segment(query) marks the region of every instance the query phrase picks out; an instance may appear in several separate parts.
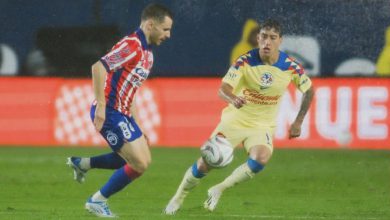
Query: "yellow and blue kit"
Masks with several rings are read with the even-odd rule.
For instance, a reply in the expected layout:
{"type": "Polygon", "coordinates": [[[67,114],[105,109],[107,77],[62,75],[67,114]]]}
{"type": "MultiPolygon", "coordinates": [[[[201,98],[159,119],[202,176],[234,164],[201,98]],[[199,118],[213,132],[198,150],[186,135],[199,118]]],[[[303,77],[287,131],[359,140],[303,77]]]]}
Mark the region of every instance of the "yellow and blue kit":
{"type": "Polygon", "coordinates": [[[237,110],[231,103],[223,110],[220,123],[213,134],[222,133],[234,146],[242,142],[246,148],[259,144],[259,142],[272,148],[272,138],[276,124],[276,118],[280,102],[283,95],[291,82],[303,93],[307,91],[311,86],[311,81],[300,64],[295,59],[280,50],[278,61],[272,65],[266,65],[261,60],[258,47],[241,56],[230,68],[222,81],[233,87],[233,93],[237,96],[245,97],[247,104],[237,110]],[[252,138],[249,136],[257,136],[252,138]]]}

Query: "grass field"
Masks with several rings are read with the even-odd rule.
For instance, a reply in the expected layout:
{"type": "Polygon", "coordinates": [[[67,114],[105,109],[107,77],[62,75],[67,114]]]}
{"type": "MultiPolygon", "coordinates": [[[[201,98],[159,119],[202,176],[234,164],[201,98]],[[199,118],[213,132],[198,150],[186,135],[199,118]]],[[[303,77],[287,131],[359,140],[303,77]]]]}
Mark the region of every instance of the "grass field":
{"type": "MultiPolygon", "coordinates": [[[[166,204],[175,191],[185,171],[198,155],[198,149],[179,149],[153,148],[153,164],[143,177],[131,184],[123,191],[110,198],[110,208],[123,219],[273,219],[390,219],[390,151],[313,150],[275,150],[273,158],[264,171],[252,180],[237,186],[225,192],[216,210],[212,213],[205,211],[202,206],[208,188],[221,180],[246,159],[242,149],[236,151],[234,163],[223,170],[216,170],[204,179],[199,186],[188,197],[179,213],[174,216],[165,216],[161,213],[166,204]]],[[[102,170],[91,170],[84,185],[74,182],[71,170],[65,165],[66,157],[73,155],[89,156],[108,152],[108,148],[12,148],[0,147],[0,219],[95,219],[83,207],[87,198],[98,189],[111,175],[112,171],[102,170]]]]}

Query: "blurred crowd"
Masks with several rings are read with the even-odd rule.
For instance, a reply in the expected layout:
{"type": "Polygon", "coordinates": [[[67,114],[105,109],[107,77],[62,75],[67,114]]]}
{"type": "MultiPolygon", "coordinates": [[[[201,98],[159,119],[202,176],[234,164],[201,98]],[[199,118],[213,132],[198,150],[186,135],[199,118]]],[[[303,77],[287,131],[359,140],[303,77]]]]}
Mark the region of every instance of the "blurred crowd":
{"type": "MultiPolygon", "coordinates": [[[[334,2],[320,0],[315,3],[332,10],[321,10],[312,7],[314,3],[302,0],[297,5],[290,2],[280,2],[236,0],[212,2],[205,0],[193,0],[195,7],[183,2],[160,1],[172,8],[177,19],[170,43],[156,50],[155,54],[169,54],[156,59],[155,65],[158,66],[151,76],[164,77],[180,77],[184,76],[217,77],[224,75],[224,71],[240,55],[257,46],[256,35],[259,25],[257,21],[270,17],[280,20],[286,26],[281,49],[297,59],[312,77],[353,76],[376,76],[383,77],[390,76],[390,16],[387,12],[390,7],[390,2],[383,0],[376,1],[369,4],[364,2],[334,2]],[[346,16],[351,13],[357,16],[346,16]]],[[[18,1],[6,3],[0,1],[0,14],[5,22],[0,25],[3,31],[0,37],[0,76],[47,76],[70,77],[90,77],[90,66],[112,47],[115,42],[137,26],[136,18],[140,15],[135,13],[149,2],[145,0],[134,2],[120,0],[115,4],[98,0],[87,0],[78,2],[70,2],[65,5],[72,13],[65,12],[62,8],[62,2],[52,4],[44,3],[38,6],[33,3],[18,1]],[[80,10],[83,8],[91,8],[91,10],[80,10]]]]}

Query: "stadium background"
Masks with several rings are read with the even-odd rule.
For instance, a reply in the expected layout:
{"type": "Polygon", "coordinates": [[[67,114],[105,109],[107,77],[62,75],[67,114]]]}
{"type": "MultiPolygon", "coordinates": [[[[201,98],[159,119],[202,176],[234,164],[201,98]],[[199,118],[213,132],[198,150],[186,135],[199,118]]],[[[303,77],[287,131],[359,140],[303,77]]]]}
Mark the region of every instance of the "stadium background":
{"type": "MultiPolygon", "coordinates": [[[[386,219],[390,217],[390,175],[389,98],[390,78],[377,77],[372,67],[384,45],[386,28],[390,25],[390,2],[386,0],[366,1],[308,0],[274,1],[228,0],[220,1],[200,0],[178,1],[160,0],[175,12],[175,21],[171,39],[155,50],[155,64],[150,77],[138,95],[137,104],[142,125],[152,141],[153,164],[146,176],[112,201],[113,209],[129,219],[166,219],[159,214],[188,165],[199,155],[197,149],[218,122],[220,110],[226,105],[217,98],[218,84],[228,67],[231,49],[240,39],[244,22],[250,18],[261,20],[270,17],[278,18],[284,25],[286,37],[292,44],[282,46],[301,56],[316,86],[316,97],[304,124],[302,138],[292,141],[287,140],[287,128],[296,115],[301,95],[291,88],[283,98],[275,141],[275,155],[263,175],[226,196],[229,204],[216,213],[206,214],[199,207],[207,187],[220,180],[245,159],[245,155],[238,153],[232,166],[209,177],[205,184],[190,197],[178,219],[386,219]],[[250,188],[257,188],[260,196],[252,196],[250,200],[244,195],[252,195],[250,188]],[[306,45],[314,42],[308,51],[301,50],[306,45]],[[129,206],[138,208],[136,213],[128,211],[129,206]],[[145,202],[130,203],[128,198],[145,202]],[[347,71],[339,69],[347,65],[347,71]],[[294,41],[299,36],[303,41],[294,41]]],[[[89,106],[93,99],[89,68],[119,38],[138,27],[140,12],[149,1],[111,1],[89,0],[74,1],[14,0],[0,0],[0,219],[83,219],[89,217],[82,211],[82,200],[109,176],[109,172],[90,175],[87,183],[81,187],[72,182],[70,172],[64,165],[64,159],[72,154],[82,155],[99,154],[108,150],[102,138],[97,134],[89,120],[89,106]]]]}
{"type": "MultiPolygon", "coordinates": [[[[176,16],[174,28],[172,32],[172,42],[159,47],[155,52],[156,61],[153,76],[222,76],[229,64],[229,57],[231,49],[240,40],[243,25],[247,18],[253,18],[260,21],[272,16],[278,19],[284,24],[285,34],[294,35],[311,36],[317,40],[320,50],[320,73],[324,76],[333,76],[336,70],[344,61],[354,58],[366,58],[374,64],[384,44],[385,30],[390,23],[390,6],[387,0],[366,1],[362,0],[350,1],[324,0],[306,1],[308,0],[274,1],[231,0],[217,1],[199,0],[179,1],[159,0],[174,10],[176,16]]],[[[70,1],[55,1],[51,2],[40,0],[25,1],[21,0],[8,1],[2,0],[0,10],[1,27],[0,44],[8,46],[16,52],[20,74],[30,74],[23,71],[27,61],[27,56],[39,46],[44,47],[51,42],[46,40],[43,46],[37,37],[41,28],[68,28],[77,27],[82,28],[108,26],[107,35],[114,35],[122,36],[130,32],[139,25],[140,10],[150,1],[139,0],[135,1],[122,0],[110,1],[92,0],[70,1]]],[[[103,47],[111,47],[101,42],[103,37],[108,38],[102,30],[99,34],[100,43],[96,38],[96,32],[82,33],[79,29],[71,32],[74,36],[73,45],[83,40],[90,39],[86,52],[80,48],[67,44],[79,53],[85,53],[99,57],[99,49],[103,47]]],[[[72,66],[81,66],[86,72],[76,72],[61,70],[56,70],[66,76],[74,77],[78,75],[89,77],[89,64],[82,59],[73,60],[72,66]]],[[[59,51],[63,52],[57,44],[57,56],[60,56],[59,51]]],[[[63,54],[68,60],[75,56],[69,57],[69,54],[63,54]]],[[[61,36],[64,41],[66,36],[61,36]]]]}
{"type": "MultiPolygon", "coordinates": [[[[218,122],[220,109],[225,105],[216,96],[219,80],[229,66],[230,51],[240,39],[244,21],[250,18],[261,20],[270,17],[280,19],[285,29],[285,42],[281,48],[297,56],[318,85],[316,99],[305,123],[303,136],[299,141],[287,142],[288,125],[294,119],[300,96],[292,91],[284,97],[278,120],[279,127],[276,137],[276,145],[282,147],[328,147],[389,148],[390,139],[388,134],[390,119],[388,114],[389,104],[389,79],[356,80],[349,78],[328,78],[332,76],[347,77],[355,76],[376,77],[373,68],[385,41],[384,32],[390,21],[388,1],[357,1],[353,2],[345,1],[211,1],[194,0],[190,1],[159,1],[170,7],[176,13],[171,42],[164,44],[155,50],[156,62],[144,91],[141,91],[139,100],[144,127],[155,146],[199,146],[218,122]],[[340,71],[341,66],[347,67],[340,71]]],[[[2,94],[0,128],[1,144],[28,145],[101,145],[105,142],[94,131],[88,117],[88,106],[92,101],[90,79],[90,66],[122,36],[139,26],[140,11],[149,1],[98,1],[86,0],[74,2],[18,1],[1,1],[0,13],[2,19],[0,40],[2,55],[0,72],[13,78],[0,78],[2,94]],[[19,138],[19,132],[29,134],[23,139],[19,138]],[[33,77],[28,79],[16,76],[33,77]],[[40,81],[32,79],[39,76],[40,81]]]]}

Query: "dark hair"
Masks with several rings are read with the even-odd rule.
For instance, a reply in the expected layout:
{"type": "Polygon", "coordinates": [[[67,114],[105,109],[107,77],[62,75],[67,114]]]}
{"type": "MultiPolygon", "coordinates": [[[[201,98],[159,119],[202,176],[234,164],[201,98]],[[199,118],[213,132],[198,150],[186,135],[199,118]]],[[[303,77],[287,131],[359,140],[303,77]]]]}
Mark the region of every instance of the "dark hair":
{"type": "Polygon", "coordinates": [[[269,29],[274,29],[275,32],[279,34],[279,35],[281,38],[283,34],[282,29],[282,27],[280,23],[276,20],[270,19],[265,20],[261,25],[260,23],[260,30],[264,29],[271,30],[269,29]]]}
{"type": "Polygon", "coordinates": [[[166,7],[162,5],[154,3],[153,3],[151,4],[150,4],[143,9],[141,17],[141,20],[144,21],[151,18],[156,20],[163,23],[165,16],[171,17],[169,18],[173,19],[173,13],[166,7]]]}

